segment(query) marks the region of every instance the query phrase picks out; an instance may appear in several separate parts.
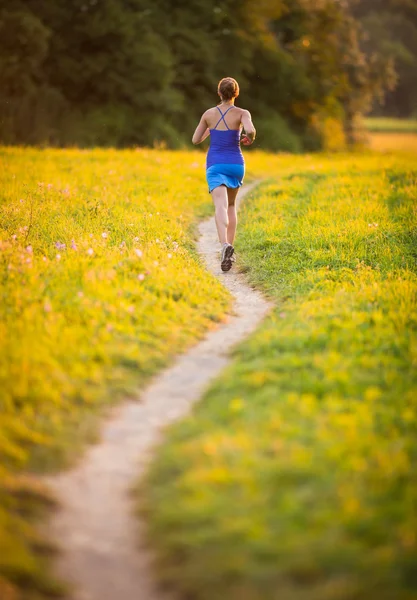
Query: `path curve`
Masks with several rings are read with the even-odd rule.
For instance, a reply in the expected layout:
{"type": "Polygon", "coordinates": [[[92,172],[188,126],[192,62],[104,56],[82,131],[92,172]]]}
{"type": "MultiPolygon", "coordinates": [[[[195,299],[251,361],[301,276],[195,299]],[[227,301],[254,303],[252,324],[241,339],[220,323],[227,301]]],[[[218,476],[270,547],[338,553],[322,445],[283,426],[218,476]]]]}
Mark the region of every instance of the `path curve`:
{"type": "MultiPolygon", "coordinates": [[[[143,527],[135,513],[135,502],[130,490],[148,464],[152,449],[161,438],[161,428],[185,415],[201,396],[208,385],[230,361],[228,354],[231,348],[250,334],[273,306],[245,282],[244,277],[233,269],[225,274],[221,272],[217,250],[219,246],[213,217],[200,224],[198,250],[210,269],[235,296],[233,316],[185,354],[181,355],[172,366],[154,378],[135,401],[129,401],[113,410],[108,421],[104,424],[100,441],[89,449],[86,455],[74,469],[48,478],[47,482],[56,496],[60,507],[53,515],[50,525],[50,536],[60,550],[56,565],[56,574],[70,585],[70,600],[173,600],[173,596],[157,588],[152,578],[151,555],[144,542],[143,527]]],[[[243,187],[240,198],[252,190],[256,183],[243,187]]]]}

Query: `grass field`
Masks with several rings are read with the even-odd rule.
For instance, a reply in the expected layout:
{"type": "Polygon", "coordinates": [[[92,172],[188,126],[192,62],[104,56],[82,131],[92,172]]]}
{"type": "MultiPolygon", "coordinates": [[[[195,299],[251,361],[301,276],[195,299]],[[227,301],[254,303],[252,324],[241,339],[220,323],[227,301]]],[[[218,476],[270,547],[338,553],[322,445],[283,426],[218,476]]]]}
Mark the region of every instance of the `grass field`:
{"type": "Polygon", "coordinates": [[[417,152],[417,120],[409,119],[399,119],[383,117],[373,117],[364,119],[364,127],[369,131],[368,140],[369,147],[371,151],[387,152],[417,152]]]}
{"type": "MultiPolygon", "coordinates": [[[[203,600],[415,600],[417,596],[417,469],[417,312],[416,235],[417,159],[411,155],[368,155],[283,157],[278,165],[269,163],[269,179],[242,209],[237,249],[241,267],[253,284],[260,286],[277,302],[276,310],[256,334],[236,350],[234,363],[215,384],[189,418],[171,428],[144,485],[139,489],[146,497],[140,508],[150,523],[148,536],[157,549],[160,579],[179,589],[181,597],[203,600]]],[[[260,170],[262,157],[253,155],[252,167],[260,170]]]]}
{"type": "MultiPolygon", "coordinates": [[[[146,379],[221,320],[231,300],[226,292],[201,266],[194,247],[195,221],[212,210],[204,179],[204,154],[194,152],[90,150],[46,150],[2,148],[0,152],[0,234],[2,282],[0,304],[0,600],[43,600],[61,595],[60,585],[51,578],[48,563],[53,551],[32,526],[54,503],[29,474],[63,467],[80,455],[86,442],[95,436],[100,417],[117,399],[136,394],[146,379]]],[[[280,302],[290,288],[296,290],[294,298],[305,299],[301,281],[305,272],[295,267],[292,259],[300,253],[307,265],[303,239],[295,240],[291,253],[278,244],[281,263],[272,252],[282,233],[276,215],[288,214],[289,204],[302,214],[308,207],[310,189],[315,194],[326,181],[334,201],[330,213],[345,219],[344,200],[359,183],[371,199],[376,179],[378,194],[393,197],[398,232],[408,221],[408,204],[401,199],[413,193],[413,183],[403,184],[403,174],[415,166],[407,156],[284,156],[253,152],[250,156],[250,176],[273,178],[243,215],[245,222],[240,241],[244,267],[254,282],[266,286],[280,302]],[[257,204],[266,198],[273,215],[267,235],[262,229],[268,223],[255,213],[257,204]],[[252,210],[259,230],[249,228],[252,210]],[[259,236],[257,250],[249,239],[259,236]],[[337,188],[341,177],[347,186],[337,188]],[[263,269],[255,266],[263,257],[263,269]]],[[[155,511],[151,514],[155,538],[169,558],[177,534],[181,536],[190,511],[194,516],[206,494],[217,493],[216,473],[205,481],[206,463],[215,453],[238,449],[236,473],[239,478],[241,452],[247,447],[246,460],[255,459],[253,432],[223,446],[221,419],[243,415],[248,404],[236,386],[242,373],[255,367],[254,388],[269,380],[269,367],[264,360],[264,350],[290,321],[279,316],[296,308],[295,300],[288,300],[259,335],[260,347],[256,337],[242,349],[237,367],[210,394],[189,431],[196,434],[189,447],[200,451],[202,427],[207,429],[208,445],[204,444],[200,472],[195,480],[195,467],[187,456],[179,471],[198,483],[194,491],[204,496],[184,503],[184,496],[178,496],[177,521],[171,525],[166,521],[166,502],[174,497],[176,464],[184,451],[183,434],[191,426],[188,421],[173,432],[155,467],[149,498],[155,497],[155,511]],[[163,549],[157,528],[167,525],[167,538],[163,549]],[[166,488],[161,488],[161,475],[167,469],[166,488]],[[173,469],[165,462],[171,447],[173,469]],[[250,356],[260,351],[256,365],[250,356]]],[[[381,238],[394,251],[398,242],[395,231],[364,227],[369,239],[381,238]]],[[[267,453],[271,441],[257,388],[253,396],[267,453]]],[[[341,225],[340,230],[328,229],[338,244],[342,242],[362,248],[350,230],[341,225]]],[[[201,548],[195,555],[195,585],[201,585],[200,562],[207,550],[202,529],[201,548]]],[[[351,279],[362,273],[361,252],[349,271],[351,279]]],[[[189,563],[180,555],[186,581],[190,581],[189,563]]],[[[372,221],[383,223],[379,203],[372,221]]],[[[225,497],[219,494],[218,503],[209,509],[224,508],[225,497]]],[[[327,303],[327,287],[315,291],[327,303]]],[[[245,501],[237,524],[245,524],[245,501]]],[[[295,329],[306,319],[295,316],[295,329]]],[[[215,535],[224,535],[210,520],[215,535]]],[[[316,222],[307,226],[314,237],[316,222]]],[[[397,360],[405,360],[402,346],[397,360]]],[[[292,370],[292,359],[282,364],[292,370]]],[[[231,548],[225,540],[225,557],[231,548]]],[[[200,539],[190,539],[199,548],[200,539]]],[[[318,269],[317,283],[324,272],[318,269]]],[[[295,226],[296,218],[286,216],[295,226]]]]}
{"type": "Polygon", "coordinates": [[[389,133],[417,133],[417,119],[403,119],[384,117],[372,117],[364,119],[364,124],[367,130],[372,132],[389,133]]]}
{"type": "Polygon", "coordinates": [[[51,552],[44,540],[39,539],[29,524],[51,501],[23,474],[29,470],[44,470],[62,466],[80,453],[83,443],[95,435],[98,414],[116,399],[137,393],[143,381],[222,318],[229,303],[229,295],[202,267],[194,249],[194,222],[211,208],[204,180],[204,156],[195,152],[38,150],[2,149],[0,153],[0,245],[1,249],[0,356],[0,599],[15,600],[18,587],[27,599],[37,599],[55,595],[60,589],[49,579],[43,561],[51,552]]]}
{"type": "Polygon", "coordinates": [[[369,134],[369,146],[370,150],[387,153],[391,153],[394,149],[397,152],[406,152],[404,153],[416,152],[417,146],[417,133],[396,133],[392,132],[382,133],[375,132],[369,134]]]}
{"type": "Polygon", "coordinates": [[[400,119],[381,117],[364,118],[364,125],[368,132],[368,143],[370,151],[389,152],[417,152],[417,120],[409,119],[400,119]]]}

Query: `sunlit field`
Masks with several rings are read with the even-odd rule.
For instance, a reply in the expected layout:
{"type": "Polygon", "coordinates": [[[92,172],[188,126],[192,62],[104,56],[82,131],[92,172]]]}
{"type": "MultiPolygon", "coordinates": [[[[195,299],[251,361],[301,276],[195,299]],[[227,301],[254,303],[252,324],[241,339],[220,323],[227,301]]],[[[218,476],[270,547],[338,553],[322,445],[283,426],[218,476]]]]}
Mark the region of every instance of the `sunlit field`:
{"type": "Polygon", "coordinates": [[[382,118],[372,118],[364,119],[364,124],[369,133],[368,138],[369,149],[382,152],[392,152],[392,151],[409,153],[413,152],[417,154],[417,120],[397,119],[380,117],[382,118]]]}
{"type": "MultiPolygon", "coordinates": [[[[159,577],[186,597],[201,600],[224,598],[230,600],[414,600],[417,596],[417,525],[415,508],[417,503],[417,311],[416,236],[417,160],[414,155],[372,155],[294,157],[269,166],[269,178],[242,207],[238,244],[239,266],[253,284],[262,288],[276,303],[276,309],[258,332],[236,350],[234,363],[212,387],[191,416],[171,429],[141,490],[141,509],[150,524],[148,537],[158,551],[159,577]]],[[[254,156],[252,166],[258,169],[267,158],[254,156]]]]}
{"type": "Polygon", "coordinates": [[[0,233],[2,285],[0,303],[0,427],[0,598],[5,600],[6,579],[23,587],[32,599],[54,591],[40,562],[47,549],[28,526],[27,519],[47,501],[22,473],[28,469],[42,470],[58,467],[77,456],[84,441],[95,436],[98,412],[117,399],[137,394],[144,380],[221,319],[230,301],[227,292],[203,268],[195,252],[193,226],[197,217],[207,213],[211,203],[204,180],[204,154],[149,151],[69,151],[2,149],[0,157],[0,233]]]}
{"type": "Polygon", "coordinates": [[[417,153],[417,133],[385,132],[371,132],[369,135],[369,149],[382,152],[389,152],[393,151],[410,153],[411,152],[417,153]]]}
{"type": "Polygon", "coordinates": [[[372,117],[364,119],[364,125],[368,130],[373,132],[410,133],[417,133],[417,119],[404,119],[384,117],[372,117]]]}
{"type": "MultiPolygon", "coordinates": [[[[290,156],[251,152],[248,156],[248,178],[265,179],[259,192],[242,210],[238,246],[239,264],[254,284],[263,286],[278,302],[277,312],[257,336],[239,350],[236,364],[212,390],[193,418],[173,429],[151,475],[146,499],[153,504],[151,532],[163,558],[161,573],[182,589],[204,588],[207,595],[195,598],[222,598],[226,579],[241,585],[241,572],[248,572],[239,598],[267,598],[262,589],[271,583],[269,557],[285,550],[290,571],[297,573],[290,550],[302,541],[319,562],[311,574],[300,556],[301,580],[329,576],[308,538],[298,538],[293,518],[303,506],[304,491],[313,508],[328,498],[326,514],[304,513],[317,521],[317,544],[334,539],[342,575],[352,582],[342,550],[346,523],[338,520],[336,496],[353,505],[350,526],[360,528],[365,517],[366,539],[381,539],[381,516],[398,525],[407,558],[414,548],[407,502],[414,501],[408,457],[416,449],[408,431],[415,425],[410,369],[415,286],[411,256],[411,197],[415,194],[414,157],[379,154],[290,156]],[[385,468],[389,472],[380,485],[381,510],[374,512],[358,492],[372,465],[376,480],[385,468]],[[400,470],[403,478],[388,504],[388,480],[394,482],[400,470]],[[354,464],[362,465],[351,481],[347,453],[354,464]],[[367,410],[358,416],[353,409],[365,397],[367,410]],[[212,594],[203,576],[204,571],[221,595],[212,594]],[[280,543],[272,543],[268,531],[279,532],[280,543]],[[288,537],[284,536],[279,519],[285,519],[288,537]],[[392,468],[386,466],[388,450],[393,455],[392,468]],[[326,442],[314,433],[320,424],[326,442]],[[337,491],[333,474],[341,471],[337,491]],[[291,475],[305,468],[306,478],[291,475]],[[311,341],[314,359],[307,353],[311,341]],[[225,551],[218,554],[217,539],[225,551]],[[232,552],[236,542],[242,552],[232,552]],[[304,441],[306,427],[311,435],[304,441]]],[[[60,468],[80,457],[87,441],[95,439],[100,417],[118,400],[137,395],[146,380],[223,319],[232,302],[223,287],[203,268],[194,246],[197,220],[213,211],[204,178],[204,153],[155,150],[45,150],[4,148],[0,150],[0,234],[2,282],[0,305],[0,599],[39,600],[60,596],[60,584],[52,580],[48,563],[52,550],[33,527],[43,513],[52,509],[52,502],[30,474],[60,468]]],[[[382,559],[390,566],[397,547],[383,539],[382,559]]]]}

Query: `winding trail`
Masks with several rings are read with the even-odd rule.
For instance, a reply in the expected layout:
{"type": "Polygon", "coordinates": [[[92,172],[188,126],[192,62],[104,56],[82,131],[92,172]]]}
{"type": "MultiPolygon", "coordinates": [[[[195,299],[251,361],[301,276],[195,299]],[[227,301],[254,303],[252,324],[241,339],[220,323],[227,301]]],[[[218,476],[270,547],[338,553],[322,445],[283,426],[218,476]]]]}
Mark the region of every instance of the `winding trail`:
{"type": "MultiPolygon", "coordinates": [[[[222,274],[216,249],[218,245],[214,217],[200,223],[198,249],[209,270],[215,274],[235,297],[234,315],[185,354],[180,356],[173,365],[154,378],[135,401],[129,401],[114,409],[103,427],[100,441],[89,449],[86,455],[74,469],[48,478],[47,482],[56,496],[60,506],[53,516],[50,525],[50,536],[60,549],[56,565],[56,574],[70,585],[70,600],[174,600],[174,596],[157,588],[153,580],[151,567],[152,557],[144,542],[143,527],[135,514],[134,498],[129,491],[148,464],[154,445],[162,439],[161,428],[185,415],[200,398],[208,385],[230,361],[228,354],[231,348],[250,334],[265,316],[272,306],[261,295],[246,284],[243,276],[233,270],[222,274]]],[[[243,187],[240,199],[252,189],[257,183],[243,187]]]]}

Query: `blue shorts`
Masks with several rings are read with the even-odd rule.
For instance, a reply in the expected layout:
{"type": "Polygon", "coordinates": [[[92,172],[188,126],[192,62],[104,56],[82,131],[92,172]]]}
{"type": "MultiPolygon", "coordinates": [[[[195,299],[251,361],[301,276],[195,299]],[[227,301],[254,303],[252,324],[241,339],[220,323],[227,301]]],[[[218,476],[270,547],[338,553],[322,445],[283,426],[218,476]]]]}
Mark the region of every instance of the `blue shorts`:
{"type": "Polygon", "coordinates": [[[210,192],[217,187],[224,185],[228,188],[237,188],[242,186],[245,172],[245,166],[242,164],[214,164],[207,169],[206,174],[207,181],[210,192]]]}

